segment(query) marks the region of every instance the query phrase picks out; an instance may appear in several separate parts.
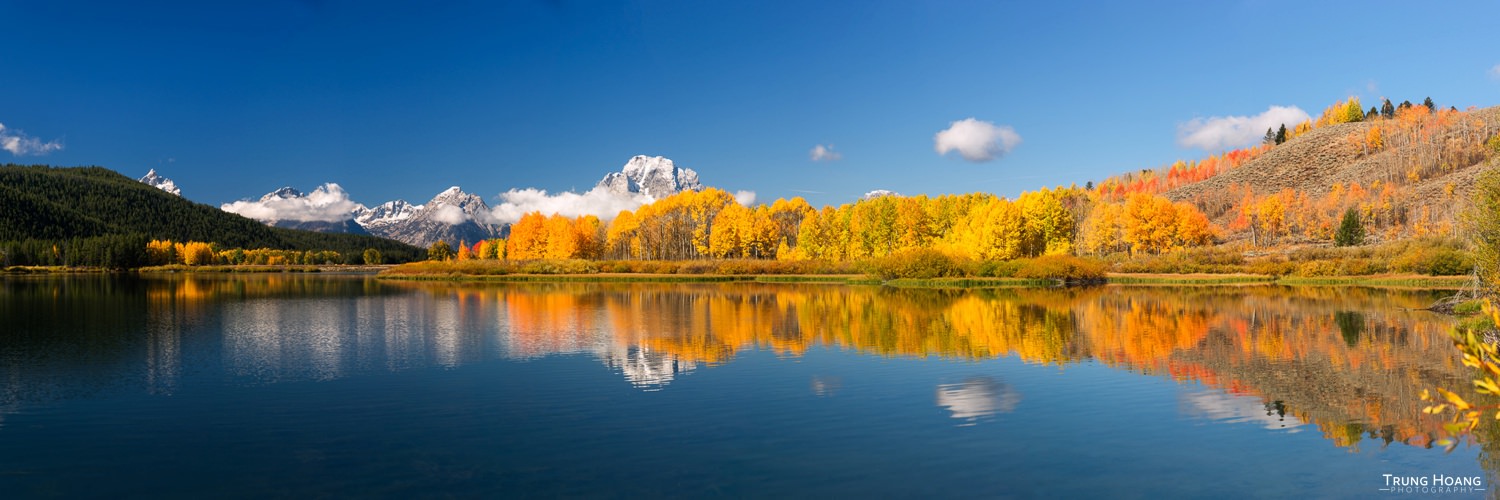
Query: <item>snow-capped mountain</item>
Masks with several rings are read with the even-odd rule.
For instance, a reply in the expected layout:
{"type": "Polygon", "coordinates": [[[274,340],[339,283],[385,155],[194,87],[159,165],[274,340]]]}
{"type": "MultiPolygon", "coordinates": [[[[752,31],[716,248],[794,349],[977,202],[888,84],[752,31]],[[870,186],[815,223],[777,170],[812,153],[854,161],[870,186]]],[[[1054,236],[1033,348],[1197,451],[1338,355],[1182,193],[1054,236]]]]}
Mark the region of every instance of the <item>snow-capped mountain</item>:
{"type": "Polygon", "coordinates": [[[284,186],[264,195],[258,200],[261,202],[269,202],[275,200],[288,200],[298,198],[305,198],[306,194],[296,189],[289,186],[284,186]]]}
{"type": "Polygon", "coordinates": [[[682,191],[703,189],[696,172],[690,169],[676,167],[672,160],[659,156],[651,157],[639,155],[630,159],[620,171],[607,174],[597,185],[617,194],[641,193],[655,199],[660,199],[682,191]]]}
{"type": "Polygon", "coordinates": [[[900,196],[900,194],[893,191],[882,189],[877,189],[868,192],[863,195],[861,199],[868,200],[888,196],[900,196]]]}
{"type": "Polygon", "coordinates": [[[181,191],[172,180],[160,175],[152,168],[145,176],[141,177],[138,181],[180,197],[181,191]]]}
{"type": "Polygon", "coordinates": [[[445,190],[424,205],[413,205],[403,200],[396,200],[370,207],[355,202],[336,184],[328,183],[308,194],[291,187],[283,187],[262,196],[257,200],[243,200],[222,205],[223,210],[252,218],[273,226],[322,232],[370,234],[425,247],[441,239],[455,245],[461,242],[471,243],[503,235],[505,228],[491,223],[492,217],[489,206],[478,196],[464,192],[456,186],[445,190]]]}
{"type": "Polygon", "coordinates": [[[366,226],[373,234],[425,248],[440,239],[454,245],[461,242],[473,243],[502,235],[504,227],[490,223],[490,208],[479,196],[463,192],[459,187],[455,186],[442,192],[423,205],[412,207],[408,216],[382,226],[366,226]]]}

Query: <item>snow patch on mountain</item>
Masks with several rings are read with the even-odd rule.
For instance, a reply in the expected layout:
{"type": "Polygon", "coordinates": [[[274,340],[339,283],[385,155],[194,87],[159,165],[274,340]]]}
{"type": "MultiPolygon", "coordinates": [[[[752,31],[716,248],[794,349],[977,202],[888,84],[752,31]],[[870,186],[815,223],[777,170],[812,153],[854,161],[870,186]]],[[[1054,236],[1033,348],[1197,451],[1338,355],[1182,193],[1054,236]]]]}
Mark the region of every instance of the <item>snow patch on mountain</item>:
{"type": "Polygon", "coordinates": [[[374,207],[360,207],[353,212],[354,220],[361,226],[372,231],[400,222],[409,218],[417,212],[424,208],[422,205],[414,205],[399,199],[380,204],[374,207]]]}

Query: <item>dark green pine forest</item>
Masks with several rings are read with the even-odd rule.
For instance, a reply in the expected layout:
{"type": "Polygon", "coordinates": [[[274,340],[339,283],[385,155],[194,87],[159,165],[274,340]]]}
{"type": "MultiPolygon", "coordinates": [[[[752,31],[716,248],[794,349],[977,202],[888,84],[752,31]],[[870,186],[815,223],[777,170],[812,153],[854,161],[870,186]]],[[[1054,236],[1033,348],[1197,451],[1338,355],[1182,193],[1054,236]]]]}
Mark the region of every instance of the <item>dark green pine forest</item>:
{"type": "Polygon", "coordinates": [[[391,240],[361,235],[319,233],[270,227],[251,219],[179,197],[101,167],[60,167],[0,164],[0,265],[52,265],[130,268],[146,265],[146,245],[152,239],[209,242],[221,248],[260,248],[307,251],[335,250],[349,263],[360,263],[364,249],[377,249],[389,263],[406,262],[423,257],[422,249],[391,240]]]}

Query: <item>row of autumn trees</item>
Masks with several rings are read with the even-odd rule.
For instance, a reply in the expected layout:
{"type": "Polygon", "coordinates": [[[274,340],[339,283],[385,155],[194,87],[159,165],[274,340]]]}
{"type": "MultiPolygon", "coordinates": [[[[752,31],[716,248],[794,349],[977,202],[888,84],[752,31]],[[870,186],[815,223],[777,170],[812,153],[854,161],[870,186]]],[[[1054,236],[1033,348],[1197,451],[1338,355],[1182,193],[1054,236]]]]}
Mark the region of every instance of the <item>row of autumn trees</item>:
{"type": "Polygon", "coordinates": [[[145,246],[145,265],[170,265],[174,264],[193,266],[221,264],[232,265],[297,265],[362,264],[373,265],[383,264],[385,260],[381,252],[373,248],[365,249],[361,254],[348,256],[332,250],[308,251],[263,248],[255,249],[243,249],[239,248],[221,249],[210,243],[193,241],[183,242],[174,242],[170,240],[151,240],[145,246]]]}
{"type": "Polygon", "coordinates": [[[619,214],[606,224],[594,216],[569,217],[532,212],[511,226],[509,238],[461,244],[456,253],[435,244],[433,258],[569,259],[670,260],[718,258],[854,261],[914,249],[935,249],[956,256],[982,260],[1005,260],[1055,254],[1134,252],[1156,253],[1213,242],[1217,229],[1190,203],[1174,203],[1158,195],[1138,194],[1113,203],[1093,191],[1070,186],[1024,193],[1014,200],[983,193],[937,196],[881,196],[835,207],[814,208],[801,198],[779,199],[769,205],[741,206],[730,193],[714,188],[680,193],[619,214]]]}
{"type": "Polygon", "coordinates": [[[733,258],[848,261],[875,258],[910,249],[934,249],[955,256],[984,260],[1005,260],[1055,254],[1161,253],[1214,243],[1224,231],[1246,234],[1254,244],[1264,246],[1290,239],[1333,242],[1341,229],[1348,241],[1360,241],[1367,232],[1383,239],[1453,235],[1454,208],[1462,204],[1451,181],[1423,199],[1404,199],[1405,187],[1476,163],[1500,151],[1495,128],[1467,112],[1406,102],[1364,112],[1357,97],[1330,105],[1319,118],[1298,124],[1260,145],[1105,179],[1096,186],[1044,188],[1010,199],[982,193],[935,196],[882,196],[816,210],[801,198],[779,199],[770,205],[742,206],[726,191],[715,189],[679,193],[605,220],[590,215],[573,218],[532,212],[513,224],[508,238],[461,244],[455,252],[444,243],[429,253],[433,258],[673,260],[733,258]],[[1282,143],[1318,128],[1365,121],[1340,141],[1390,172],[1364,185],[1358,182],[1336,183],[1322,193],[1287,189],[1260,193],[1246,185],[1232,185],[1174,203],[1164,196],[1168,191],[1209,179],[1259,158],[1282,143]],[[1215,227],[1209,219],[1225,221],[1226,228],[1215,227]]]}

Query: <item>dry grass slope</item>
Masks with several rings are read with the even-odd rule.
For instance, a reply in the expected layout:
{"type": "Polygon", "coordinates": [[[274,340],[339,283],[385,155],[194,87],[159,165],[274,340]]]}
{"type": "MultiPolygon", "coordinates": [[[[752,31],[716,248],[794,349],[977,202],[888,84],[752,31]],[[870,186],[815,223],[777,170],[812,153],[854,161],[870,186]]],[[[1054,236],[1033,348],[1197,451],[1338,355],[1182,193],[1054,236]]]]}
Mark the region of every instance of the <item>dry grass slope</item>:
{"type": "Polygon", "coordinates": [[[1356,182],[1368,188],[1378,181],[1401,186],[1401,198],[1413,204],[1433,203],[1446,196],[1447,186],[1452,184],[1455,198],[1467,201],[1474,178],[1481,172],[1498,164],[1496,158],[1447,159],[1432,160],[1433,150],[1445,151],[1449,144],[1458,144],[1461,134],[1493,136],[1500,127],[1500,107],[1492,107],[1469,112],[1469,117],[1477,119],[1478,127],[1455,125],[1431,133],[1427,148],[1412,143],[1375,150],[1367,149],[1364,141],[1366,133],[1379,122],[1348,123],[1318,128],[1278,146],[1238,168],[1199,182],[1179,187],[1164,194],[1175,201],[1190,201],[1202,204],[1217,224],[1225,224],[1233,215],[1208,208],[1222,203],[1204,203],[1231,192],[1232,187],[1250,187],[1258,194],[1276,193],[1287,188],[1307,193],[1327,193],[1334,184],[1346,185],[1356,182]],[[1407,166],[1415,163],[1439,164],[1438,168],[1427,168],[1418,182],[1411,182],[1407,166]],[[1467,163],[1454,165],[1452,161],[1467,163]]]}

